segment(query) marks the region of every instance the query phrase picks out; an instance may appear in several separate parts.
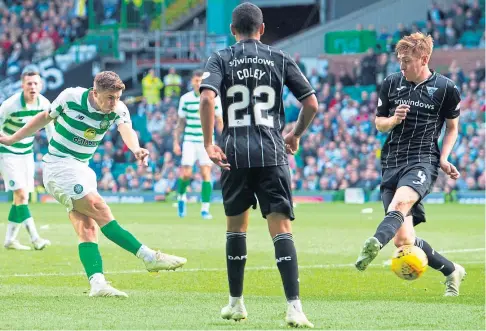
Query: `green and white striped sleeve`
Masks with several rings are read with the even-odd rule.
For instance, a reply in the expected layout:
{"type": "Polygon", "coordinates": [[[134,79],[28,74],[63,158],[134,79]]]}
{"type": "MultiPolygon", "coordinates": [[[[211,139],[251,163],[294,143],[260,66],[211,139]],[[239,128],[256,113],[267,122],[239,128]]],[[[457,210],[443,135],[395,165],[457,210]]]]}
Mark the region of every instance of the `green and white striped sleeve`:
{"type": "Polygon", "coordinates": [[[50,107],[49,114],[50,117],[54,119],[58,117],[64,110],[66,107],[66,101],[68,97],[69,93],[69,89],[65,89],[65,90],[61,92],[57,98],[53,101],[50,107]]]}

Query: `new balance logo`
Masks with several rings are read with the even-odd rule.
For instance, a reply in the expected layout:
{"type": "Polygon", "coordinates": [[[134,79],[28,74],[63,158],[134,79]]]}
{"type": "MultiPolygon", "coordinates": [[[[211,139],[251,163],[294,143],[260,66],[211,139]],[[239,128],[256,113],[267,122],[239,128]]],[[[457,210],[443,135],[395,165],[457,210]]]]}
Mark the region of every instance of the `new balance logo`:
{"type": "Polygon", "coordinates": [[[276,263],[279,263],[283,261],[291,261],[291,256],[284,256],[286,257],[281,257],[276,259],[276,263]]]}
{"type": "Polygon", "coordinates": [[[82,115],[78,115],[77,114],[76,119],[83,120],[84,120],[85,117],[82,115]]]}
{"type": "Polygon", "coordinates": [[[233,256],[235,257],[228,255],[228,260],[247,260],[247,255],[241,256],[233,256]]]}

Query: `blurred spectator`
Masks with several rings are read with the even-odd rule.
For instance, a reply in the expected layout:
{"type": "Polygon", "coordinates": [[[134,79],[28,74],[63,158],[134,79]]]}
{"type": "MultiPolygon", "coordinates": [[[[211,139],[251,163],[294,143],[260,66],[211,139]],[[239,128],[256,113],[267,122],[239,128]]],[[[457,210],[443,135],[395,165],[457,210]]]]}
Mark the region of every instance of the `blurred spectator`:
{"type": "Polygon", "coordinates": [[[307,77],[307,70],[305,64],[301,61],[299,52],[298,54],[297,52],[295,55],[294,53],[294,60],[299,68],[303,74],[307,77]]]}
{"type": "Polygon", "coordinates": [[[179,97],[181,93],[182,81],[181,76],[177,74],[175,68],[171,67],[169,70],[169,73],[165,76],[163,80],[165,85],[164,94],[166,98],[177,98],[179,97]]]}
{"type": "Polygon", "coordinates": [[[161,101],[161,90],[164,86],[160,78],[155,75],[154,69],[150,69],[146,76],[142,80],[142,89],[143,95],[146,101],[146,104],[150,106],[151,111],[155,105],[159,105],[161,101]]]}

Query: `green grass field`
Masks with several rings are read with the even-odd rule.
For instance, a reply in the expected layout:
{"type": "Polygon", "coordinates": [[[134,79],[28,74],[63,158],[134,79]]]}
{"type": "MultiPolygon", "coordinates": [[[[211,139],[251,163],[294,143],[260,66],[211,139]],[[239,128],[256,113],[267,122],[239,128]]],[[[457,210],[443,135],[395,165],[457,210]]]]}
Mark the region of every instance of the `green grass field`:
{"type": "MultiPolygon", "coordinates": [[[[100,239],[100,247],[108,280],[116,287],[128,293],[129,299],[88,298],[89,287],[77,254],[77,240],[66,214],[60,205],[38,204],[31,207],[42,236],[51,240],[54,245],[43,251],[20,252],[0,250],[0,329],[231,329],[283,329],[286,306],[279,274],[274,261],[273,245],[265,222],[257,212],[253,212],[248,237],[248,256],[244,295],[249,317],[246,321],[237,323],[221,319],[219,313],[228,296],[225,263],[225,219],[221,204],[212,208],[215,219],[206,222],[199,218],[198,205],[189,206],[189,216],[181,221],[176,215],[176,209],[168,204],[111,205],[117,219],[147,245],[188,258],[188,264],[180,271],[148,274],[140,261],[104,238],[100,239]]],[[[409,282],[398,279],[384,263],[392,255],[393,245],[387,246],[367,271],[361,274],[352,266],[364,240],[372,234],[382,217],[382,207],[378,204],[361,206],[338,204],[301,204],[296,209],[294,232],[300,267],[301,296],[306,314],[318,329],[348,330],[363,329],[421,330],[428,329],[485,330],[485,241],[484,206],[462,205],[427,205],[428,223],[418,226],[419,235],[428,241],[434,248],[465,267],[468,273],[459,297],[444,297],[443,275],[431,268],[418,280],[409,282]],[[373,214],[361,214],[361,208],[373,207],[373,214]]],[[[0,214],[7,218],[9,205],[0,205],[0,214]]],[[[20,240],[26,244],[28,237],[25,230],[21,230],[20,240]]],[[[2,222],[0,229],[2,240],[6,227],[2,222]]]]}

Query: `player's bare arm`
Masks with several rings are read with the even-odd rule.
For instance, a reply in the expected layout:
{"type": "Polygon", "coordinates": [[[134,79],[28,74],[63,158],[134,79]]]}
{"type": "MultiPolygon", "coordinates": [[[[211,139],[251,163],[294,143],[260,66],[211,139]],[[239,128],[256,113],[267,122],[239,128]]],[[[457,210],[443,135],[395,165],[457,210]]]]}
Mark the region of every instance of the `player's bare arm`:
{"type": "Polygon", "coordinates": [[[180,138],[185,127],[186,123],[186,119],[179,116],[176,125],[176,127],[173,134],[173,150],[176,155],[181,155],[181,151],[180,138]]]}
{"type": "Polygon", "coordinates": [[[410,105],[401,104],[396,108],[393,116],[389,117],[380,117],[378,115],[375,119],[375,124],[378,131],[383,132],[388,132],[392,130],[396,126],[402,123],[406,119],[407,115],[410,110],[410,105]]]}
{"type": "Polygon", "coordinates": [[[219,135],[220,134],[221,134],[223,130],[224,126],[223,118],[220,116],[216,116],[216,129],[219,135]]]}
{"type": "Polygon", "coordinates": [[[1,135],[0,138],[0,144],[9,146],[25,138],[34,134],[39,130],[49,124],[53,119],[49,115],[49,111],[43,111],[32,118],[32,120],[27,123],[24,127],[11,136],[7,136],[1,135]]]}
{"type": "Polygon", "coordinates": [[[203,133],[204,139],[204,145],[207,153],[211,160],[216,164],[222,168],[226,170],[230,170],[230,165],[225,161],[227,160],[226,156],[219,146],[213,145],[213,139],[215,116],[215,101],[216,93],[209,89],[205,89],[201,92],[200,101],[200,109],[199,109],[203,133]]]}
{"type": "Polygon", "coordinates": [[[442,146],[440,161],[440,166],[443,171],[452,179],[457,179],[461,176],[457,169],[453,164],[448,161],[448,159],[458,136],[459,117],[452,119],[446,119],[446,127],[445,134],[443,139],[442,146]]]}
{"type": "Polygon", "coordinates": [[[287,152],[293,154],[298,150],[300,138],[307,129],[314,118],[317,112],[318,104],[316,96],[313,94],[306,98],[301,101],[303,107],[300,112],[295,126],[293,130],[285,136],[285,143],[287,148],[287,152]]]}
{"type": "Polygon", "coordinates": [[[132,128],[131,124],[125,123],[121,123],[118,127],[118,131],[119,131],[123,141],[127,146],[134,154],[137,160],[142,164],[146,166],[148,165],[148,158],[149,154],[148,150],[140,147],[138,137],[136,133],[132,128]]]}

